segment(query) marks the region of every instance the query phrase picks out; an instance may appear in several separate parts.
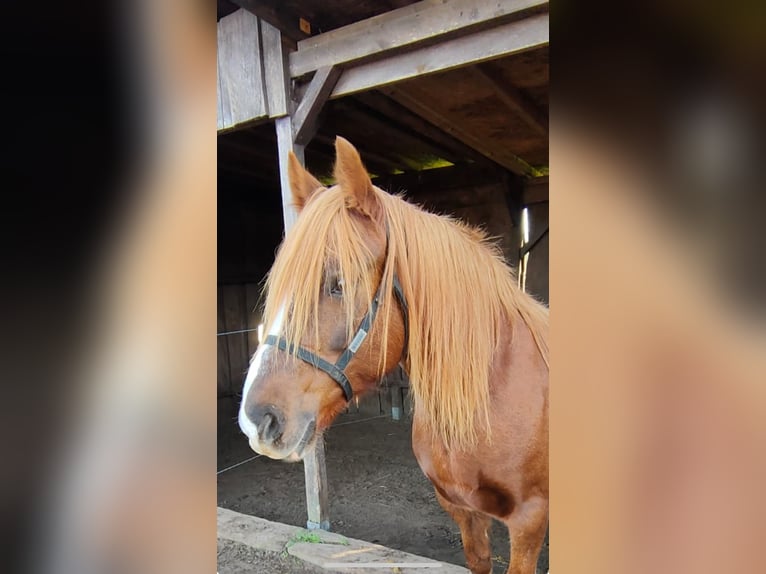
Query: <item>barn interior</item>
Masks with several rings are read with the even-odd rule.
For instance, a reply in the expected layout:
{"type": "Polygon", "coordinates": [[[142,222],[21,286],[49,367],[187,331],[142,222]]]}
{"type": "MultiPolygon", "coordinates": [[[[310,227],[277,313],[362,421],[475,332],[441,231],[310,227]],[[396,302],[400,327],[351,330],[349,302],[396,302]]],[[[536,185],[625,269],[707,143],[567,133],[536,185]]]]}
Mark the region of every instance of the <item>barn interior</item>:
{"type": "MultiPolygon", "coordinates": [[[[546,39],[500,57],[475,57],[471,63],[432,73],[424,73],[336,97],[331,95],[318,112],[315,133],[305,146],[305,164],[324,184],[332,181],[335,136],[345,137],[356,146],[376,185],[433,211],[451,215],[483,228],[498,241],[526,290],[542,301],[548,302],[548,116],[549,48],[546,39]]],[[[218,125],[218,327],[219,471],[219,505],[285,522],[303,525],[305,506],[300,465],[286,465],[260,458],[231,470],[225,469],[253,456],[236,426],[236,411],[248,362],[257,347],[262,285],[284,233],[283,210],[277,132],[274,119],[267,117],[230,125],[218,125]],[[276,481],[294,486],[290,505],[267,483],[276,481]],[[259,493],[247,488],[257,481],[259,493]]],[[[345,500],[331,499],[332,529],[359,538],[359,525],[340,508],[353,495],[360,476],[369,479],[368,488],[384,487],[391,494],[376,512],[390,516],[392,530],[397,516],[420,500],[440,511],[408,448],[407,378],[397,377],[378,394],[352,406],[328,434],[328,473],[331,491],[341,482],[345,500]],[[373,466],[376,476],[395,476],[399,494],[390,482],[373,480],[371,468],[351,476],[336,470],[333,464],[352,466],[360,462],[345,450],[350,442],[368,450],[363,462],[373,466]],[[392,421],[392,410],[400,401],[405,409],[400,421],[392,421]],[[368,445],[353,441],[355,437],[369,436],[368,445]]],[[[312,48],[307,42],[339,35],[393,12],[429,3],[409,0],[362,1],[340,0],[236,1],[218,0],[219,56],[222,24],[247,12],[278,29],[286,52],[312,48]]],[[[547,2],[521,2],[522,8],[470,28],[473,34],[548,14],[547,2]]],[[[458,529],[444,512],[444,522],[434,519],[445,533],[441,544],[429,536],[427,547],[443,549],[436,558],[461,563],[458,529]]],[[[407,550],[415,531],[376,535],[378,542],[407,550]]],[[[310,88],[312,71],[292,78],[292,96],[297,99],[310,88]]],[[[431,41],[434,47],[463,33],[457,32],[431,41]]]]}

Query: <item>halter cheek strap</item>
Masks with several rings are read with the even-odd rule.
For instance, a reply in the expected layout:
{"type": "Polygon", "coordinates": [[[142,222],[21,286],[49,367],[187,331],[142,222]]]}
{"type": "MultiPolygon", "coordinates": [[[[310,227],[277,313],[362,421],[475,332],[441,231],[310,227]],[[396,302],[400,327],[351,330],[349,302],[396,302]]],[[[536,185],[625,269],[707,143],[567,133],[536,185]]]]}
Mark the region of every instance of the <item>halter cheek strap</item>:
{"type": "MultiPolygon", "coordinates": [[[[275,346],[285,352],[292,354],[307,363],[329,375],[343,390],[346,400],[350,401],[353,397],[353,390],[345,370],[361,346],[370,331],[377,314],[382,293],[383,282],[381,281],[377,291],[353,338],[335,363],[330,363],[313,352],[303,347],[288,344],[285,338],[272,335],[267,336],[264,343],[275,346]]],[[[398,278],[394,274],[393,281],[393,291],[398,300],[402,310],[405,330],[405,341],[404,348],[406,353],[409,328],[408,319],[408,307],[398,278]]]]}
{"type": "Polygon", "coordinates": [[[276,346],[281,350],[295,355],[300,359],[310,364],[317,369],[325,372],[339,384],[343,391],[347,401],[350,401],[353,396],[353,391],[350,382],[342,369],[338,368],[337,363],[333,364],[323,359],[314,353],[300,346],[296,350],[294,345],[288,345],[287,341],[283,338],[269,335],[263,343],[276,346]]]}

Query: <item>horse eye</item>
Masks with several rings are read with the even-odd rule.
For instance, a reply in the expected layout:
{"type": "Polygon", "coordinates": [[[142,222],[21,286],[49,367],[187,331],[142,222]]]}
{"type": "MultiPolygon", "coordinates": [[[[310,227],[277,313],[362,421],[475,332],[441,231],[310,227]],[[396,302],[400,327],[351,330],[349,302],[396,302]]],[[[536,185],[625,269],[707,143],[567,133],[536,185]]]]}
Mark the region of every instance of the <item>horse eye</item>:
{"type": "Polygon", "coordinates": [[[341,278],[337,278],[332,281],[330,289],[330,295],[336,297],[341,297],[343,294],[343,281],[341,278]]]}

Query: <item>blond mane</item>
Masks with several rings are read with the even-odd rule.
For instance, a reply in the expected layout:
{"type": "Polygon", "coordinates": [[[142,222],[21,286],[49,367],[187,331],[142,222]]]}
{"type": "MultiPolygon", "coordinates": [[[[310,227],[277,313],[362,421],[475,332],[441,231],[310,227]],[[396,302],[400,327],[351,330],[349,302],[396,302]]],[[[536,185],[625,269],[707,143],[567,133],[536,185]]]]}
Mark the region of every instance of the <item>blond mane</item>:
{"type": "MultiPolygon", "coordinates": [[[[548,360],[547,334],[548,310],[521,290],[497,246],[481,231],[447,217],[435,215],[375,188],[374,192],[388,229],[387,259],[382,274],[384,299],[379,317],[387,317],[389,306],[394,304],[392,284],[396,272],[409,306],[408,350],[405,365],[414,398],[432,433],[450,447],[468,448],[489,431],[490,370],[501,328],[522,320],[528,327],[546,364],[548,360]]],[[[373,282],[374,257],[366,245],[359,219],[347,207],[343,194],[337,186],[313,196],[281,246],[266,285],[268,292],[265,316],[268,329],[284,303],[290,308],[283,326],[285,339],[296,345],[313,329],[314,348],[319,348],[317,317],[322,286],[330,273],[338,273],[344,280],[344,301],[348,336],[356,329],[354,303],[359,295],[370,301],[377,286],[373,282]]],[[[389,324],[384,320],[382,357],[387,346],[389,324]]]]}

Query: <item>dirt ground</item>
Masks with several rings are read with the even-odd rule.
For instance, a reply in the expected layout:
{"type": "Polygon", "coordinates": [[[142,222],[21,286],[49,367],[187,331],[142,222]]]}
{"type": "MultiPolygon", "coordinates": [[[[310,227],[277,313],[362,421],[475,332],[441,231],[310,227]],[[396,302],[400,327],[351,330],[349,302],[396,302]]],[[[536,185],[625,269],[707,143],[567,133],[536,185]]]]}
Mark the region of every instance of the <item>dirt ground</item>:
{"type": "MultiPolygon", "coordinates": [[[[461,566],[465,564],[458,527],[436,501],[432,486],[418,466],[411,449],[411,424],[409,420],[394,422],[388,416],[369,420],[369,415],[347,414],[340,417],[326,435],[326,455],[330,500],[330,519],[333,532],[461,566]]],[[[306,517],[303,466],[260,457],[218,475],[218,506],[275,521],[305,527],[306,517]]],[[[224,469],[254,455],[236,424],[236,403],[230,400],[221,400],[219,404],[218,445],[218,470],[224,469]]],[[[491,533],[494,573],[506,572],[509,553],[508,532],[502,524],[495,522],[491,533]]],[[[538,572],[548,572],[548,545],[546,540],[538,567],[538,572]]]]}
{"type": "Polygon", "coordinates": [[[241,574],[246,573],[267,574],[327,574],[326,570],[306,563],[292,556],[259,550],[230,541],[218,540],[217,555],[218,574],[241,574]]]}

